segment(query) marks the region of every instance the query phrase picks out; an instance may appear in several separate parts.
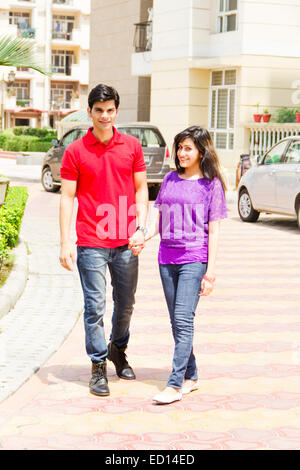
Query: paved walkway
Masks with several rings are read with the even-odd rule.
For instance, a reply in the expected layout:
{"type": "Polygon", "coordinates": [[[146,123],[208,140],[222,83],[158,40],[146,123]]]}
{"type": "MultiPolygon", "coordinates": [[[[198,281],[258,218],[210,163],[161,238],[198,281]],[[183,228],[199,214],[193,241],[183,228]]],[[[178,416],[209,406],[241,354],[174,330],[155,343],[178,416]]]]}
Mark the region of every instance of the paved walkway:
{"type": "MultiPolygon", "coordinates": [[[[196,316],[195,348],[201,382],[200,390],[184,397],[182,401],[166,406],[153,405],[151,397],[164,387],[170,370],[173,346],[167,312],[161,288],[156,260],[159,240],[152,240],[140,258],[140,276],[128,356],[136,372],[137,381],[128,382],[118,379],[110,362],[108,370],[111,395],[105,398],[98,398],[89,394],[90,363],[85,353],[82,316],[78,321],[62,345],[18,391],[0,404],[0,449],[152,449],[300,449],[300,267],[299,232],[295,220],[283,217],[265,216],[256,224],[245,224],[239,221],[234,204],[230,206],[230,217],[223,223],[215,292],[211,297],[201,299],[196,316]]],[[[52,315],[61,312],[62,325],[69,316],[77,316],[81,306],[76,277],[62,272],[57,264],[57,230],[50,230],[48,212],[52,218],[56,212],[57,195],[51,195],[49,206],[41,204],[40,196],[34,196],[31,203],[40,212],[36,219],[43,220],[39,231],[27,222],[28,240],[35,241],[37,257],[31,268],[31,277],[38,279],[37,272],[43,273],[52,284],[40,293],[43,276],[39,276],[39,283],[26,294],[28,310],[36,317],[47,307],[53,312],[35,329],[35,337],[40,336],[46,339],[51,332],[52,315]],[[41,312],[32,308],[32,296],[40,298],[41,312]],[[52,240],[53,246],[43,251],[45,240],[52,240]]],[[[15,324],[15,334],[11,339],[11,352],[15,343],[25,341],[30,328],[19,328],[19,319],[15,324]]],[[[108,288],[105,329],[109,335],[112,304],[108,288]]],[[[11,364],[12,377],[23,358],[17,357],[11,364]]]]}

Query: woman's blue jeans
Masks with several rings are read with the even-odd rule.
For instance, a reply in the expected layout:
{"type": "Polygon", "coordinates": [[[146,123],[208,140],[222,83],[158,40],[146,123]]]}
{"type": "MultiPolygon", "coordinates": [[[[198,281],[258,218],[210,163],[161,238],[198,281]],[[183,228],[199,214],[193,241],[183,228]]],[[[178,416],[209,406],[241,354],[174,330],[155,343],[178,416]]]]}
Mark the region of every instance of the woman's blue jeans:
{"type": "Polygon", "coordinates": [[[84,318],[86,350],[90,358],[94,362],[100,362],[105,360],[107,356],[107,345],[105,337],[103,317],[104,317],[106,302],[106,268],[108,265],[110,271],[113,294],[114,309],[112,319],[112,328],[110,338],[113,343],[119,348],[125,348],[129,340],[129,327],[134,305],[138,274],[138,257],[134,256],[131,251],[126,245],[118,248],[77,247],[77,265],[83,290],[84,300],[84,318]]]}
{"type": "Polygon", "coordinates": [[[202,278],[206,271],[207,267],[207,263],[196,262],[184,264],[175,264],[159,265],[160,273],[164,292],[169,312],[175,346],[173,358],[172,371],[168,381],[167,385],[174,388],[181,388],[183,381],[188,379],[193,380],[198,380],[196,361],[193,352],[194,320],[195,312],[199,299],[202,278]]]}

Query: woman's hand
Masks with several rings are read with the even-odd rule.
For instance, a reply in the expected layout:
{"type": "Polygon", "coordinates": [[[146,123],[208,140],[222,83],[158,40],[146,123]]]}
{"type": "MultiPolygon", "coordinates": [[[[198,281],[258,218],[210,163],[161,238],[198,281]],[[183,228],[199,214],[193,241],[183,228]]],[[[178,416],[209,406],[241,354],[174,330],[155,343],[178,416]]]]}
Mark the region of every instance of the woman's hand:
{"type": "Polygon", "coordinates": [[[214,286],[214,282],[215,278],[213,277],[209,277],[205,275],[204,275],[202,279],[201,285],[201,289],[199,295],[202,296],[208,296],[213,290],[214,286]]]}

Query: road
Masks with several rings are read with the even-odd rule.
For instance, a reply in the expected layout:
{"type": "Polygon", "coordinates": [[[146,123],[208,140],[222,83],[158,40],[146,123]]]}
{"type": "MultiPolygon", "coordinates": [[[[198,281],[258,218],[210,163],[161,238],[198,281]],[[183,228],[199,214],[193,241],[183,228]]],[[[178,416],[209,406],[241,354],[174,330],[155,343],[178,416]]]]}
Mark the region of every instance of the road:
{"type": "MultiPolygon", "coordinates": [[[[84,349],[83,321],[81,317],[61,346],[19,390],[0,404],[0,448],[5,449],[178,449],[300,449],[300,268],[299,231],[296,220],[287,217],[263,215],[256,224],[241,223],[234,204],[229,204],[229,216],[222,225],[215,291],[211,296],[200,300],[195,319],[195,347],[200,379],[200,390],[169,406],[154,406],[151,399],[165,384],[170,370],[173,346],[168,316],[158,273],[157,259],[158,239],[151,240],[140,258],[140,273],[135,312],[133,317],[128,356],[137,376],[137,381],[128,382],[118,379],[110,362],[108,368],[111,397],[100,398],[90,395],[88,389],[90,365],[84,349]]],[[[36,269],[46,273],[49,261],[57,264],[58,242],[57,218],[59,194],[45,194],[37,184],[28,185],[31,194],[23,227],[23,236],[32,247],[40,242],[53,247],[51,257],[40,259],[36,269]],[[40,230],[32,230],[34,220],[40,222],[40,230]]],[[[69,277],[69,294],[51,308],[70,311],[72,287],[77,281],[74,273],[74,278],[69,277]]],[[[105,329],[109,335],[112,304],[110,288],[108,290],[105,329]]],[[[52,267],[49,273],[57,290],[64,278],[52,267]]],[[[44,301],[44,306],[56,300],[53,295],[44,301]]],[[[80,293],[78,293],[76,308],[80,310],[80,293]]],[[[35,335],[45,335],[45,331],[36,331],[35,335]]],[[[21,353],[18,362],[22,361],[21,353]]]]}

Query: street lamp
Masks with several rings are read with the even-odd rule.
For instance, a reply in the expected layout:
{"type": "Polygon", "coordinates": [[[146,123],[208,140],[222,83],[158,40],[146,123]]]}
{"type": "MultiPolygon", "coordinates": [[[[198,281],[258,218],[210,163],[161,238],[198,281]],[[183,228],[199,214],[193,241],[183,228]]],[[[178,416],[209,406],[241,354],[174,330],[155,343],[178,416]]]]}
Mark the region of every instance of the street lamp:
{"type": "Polygon", "coordinates": [[[9,185],[9,179],[2,177],[0,177],[0,207],[4,205],[5,204],[5,200],[6,198],[9,185]]]}
{"type": "Polygon", "coordinates": [[[14,70],[10,70],[8,74],[8,80],[5,80],[4,78],[4,74],[3,74],[1,82],[2,95],[1,100],[1,129],[3,132],[4,128],[4,92],[7,86],[11,86],[14,82],[15,78],[16,75],[14,70]]]}

